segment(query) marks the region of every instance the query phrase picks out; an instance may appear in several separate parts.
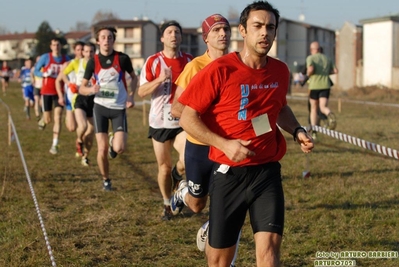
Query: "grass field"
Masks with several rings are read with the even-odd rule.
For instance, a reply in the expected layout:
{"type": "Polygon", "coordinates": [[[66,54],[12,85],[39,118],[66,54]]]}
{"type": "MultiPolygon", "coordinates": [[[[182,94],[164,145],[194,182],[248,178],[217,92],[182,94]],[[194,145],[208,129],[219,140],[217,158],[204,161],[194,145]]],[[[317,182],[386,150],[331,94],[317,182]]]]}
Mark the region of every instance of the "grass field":
{"type": "MultiPolygon", "coordinates": [[[[193,214],[188,209],[168,222],[161,221],[162,202],[156,180],[156,163],[150,140],[146,138],[148,127],[143,125],[141,106],[128,111],[129,134],[128,141],[128,151],[110,162],[110,172],[115,191],[103,193],[101,180],[95,160],[96,145],[90,156],[92,167],[83,167],[74,156],[74,146],[75,134],[63,131],[60,140],[60,153],[54,156],[49,153],[52,139],[52,124],[40,132],[35,120],[27,121],[23,112],[23,102],[19,85],[13,83],[8,94],[0,98],[10,107],[45,227],[57,266],[167,266],[186,267],[206,266],[204,254],[196,249],[195,239],[198,228],[207,220],[208,212],[207,208],[200,214],[193,214]]],[[[399,251],[399,197],[398,160],[319,134],[314,151],[309,157],[311,178],[305,179],[301,176],[306,164],[306,158],[289,135],[285,135],[288,143],[287,156],[281,161],[286,202],[286,218],[281,257],[283,266],[292,267],[313,266],[319,252],[372,251],[399,251]]],[[[7,111],[0,105],[0,266],[52,266],[48,251],[16,143],[7,144],[7,111]]],[[[330,105],[337,115],[338,121],[337,131],[395,149],[399,149],[399,108],[342,102],[342,113],[337,113],[337,102],[333,99],[330,105]]],[[[244,227],[236,267],[255,266],[254,245],[251,230],[247,221],[244,227]]],[[[399,96],[396,92],[359,90],[341,95],[350,99],[399,103],[399,96]]],[[[373,259],[367,258],[349,258],[356,261],[357,266],[399,266],[399,259],[373,259]]],[[[305,100],[288,100],[302,125],[307,123],[307,109],[305,100]]]]}

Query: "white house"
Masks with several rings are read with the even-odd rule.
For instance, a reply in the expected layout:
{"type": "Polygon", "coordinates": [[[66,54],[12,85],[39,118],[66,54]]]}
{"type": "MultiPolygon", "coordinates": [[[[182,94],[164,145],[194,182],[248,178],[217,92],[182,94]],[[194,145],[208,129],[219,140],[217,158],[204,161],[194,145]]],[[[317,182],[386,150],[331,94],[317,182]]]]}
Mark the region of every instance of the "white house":
{"type": "Polygon", "coordinates": [[[386,16],[382,17],[362,20],[360,22],[363,26],[363,86],[374,86],[385,87],[395,89],[399,89],[399,16],[386,16]]]}
{"type": "Polygon", "coordinates": [[[14,60],[28,58],[32,56],[32,53],[36,44],[35,33],[21,33],[19,34],[12,34],[0,35],[0,61],[12,61],[14,60]]]}

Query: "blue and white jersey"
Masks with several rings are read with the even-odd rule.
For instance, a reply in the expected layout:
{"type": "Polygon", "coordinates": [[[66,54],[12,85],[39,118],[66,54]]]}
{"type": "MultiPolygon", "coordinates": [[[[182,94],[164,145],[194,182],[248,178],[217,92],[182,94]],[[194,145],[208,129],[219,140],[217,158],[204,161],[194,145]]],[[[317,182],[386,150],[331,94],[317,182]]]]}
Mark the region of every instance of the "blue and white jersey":
{"type": "Polygon", "coordinates": [[[31,73],[31,69],[24,67],[22,67],[21,70],[20,74],[21,84],[24,89],[26,87],[32,85],[31,73]]]}

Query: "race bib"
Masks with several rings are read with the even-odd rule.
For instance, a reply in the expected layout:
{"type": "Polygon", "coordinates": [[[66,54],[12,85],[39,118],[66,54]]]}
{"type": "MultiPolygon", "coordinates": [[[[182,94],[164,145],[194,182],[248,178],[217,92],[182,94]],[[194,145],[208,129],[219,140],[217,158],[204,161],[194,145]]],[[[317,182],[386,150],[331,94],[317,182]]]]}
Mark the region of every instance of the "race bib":
{"type": "Polygon", "coordinates": [[[259,116],[254,118],[251,120],[253,128],[255,132],[256,136],[259,136],[271,131],[272,131],[267,114],[263,114],[259,116]]]}
{"type": "Polygon", "coordinates": [[[118,88],[106,88],[101,87],[99,93],[98,92],[98,97],[102,98],[111,99],[116,99],[118,95],[118,88]]]}
{"type": "Polygon", "coordinates": [[[163,117],[164,127],[166,128],[170,128],[175,129],[173,128],[178,128],[180,127],[179,123],[179,119],[177,118],[172,117],[171,110],[171,104],[164,104],[164,108],[163,117]]]}

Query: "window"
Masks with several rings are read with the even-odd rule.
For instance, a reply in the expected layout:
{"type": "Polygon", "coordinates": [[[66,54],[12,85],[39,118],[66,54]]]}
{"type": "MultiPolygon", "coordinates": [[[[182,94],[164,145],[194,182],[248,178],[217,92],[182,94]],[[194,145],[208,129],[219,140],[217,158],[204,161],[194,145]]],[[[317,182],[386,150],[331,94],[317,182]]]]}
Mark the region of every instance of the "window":
{"type": "Polygon", "coordinates": [[[128,38],[133,38],[134,34],[133,35],[133,31],[134,33],[133,28],[125,28],[125,36],[123,37],[128,38]]]}
{"type": "Polygon", "coordinates": [[[124,47],[124,53],[128,55],[133,55],[134,51],[133,53],[133,44],[125,44],[124,47]]]}

